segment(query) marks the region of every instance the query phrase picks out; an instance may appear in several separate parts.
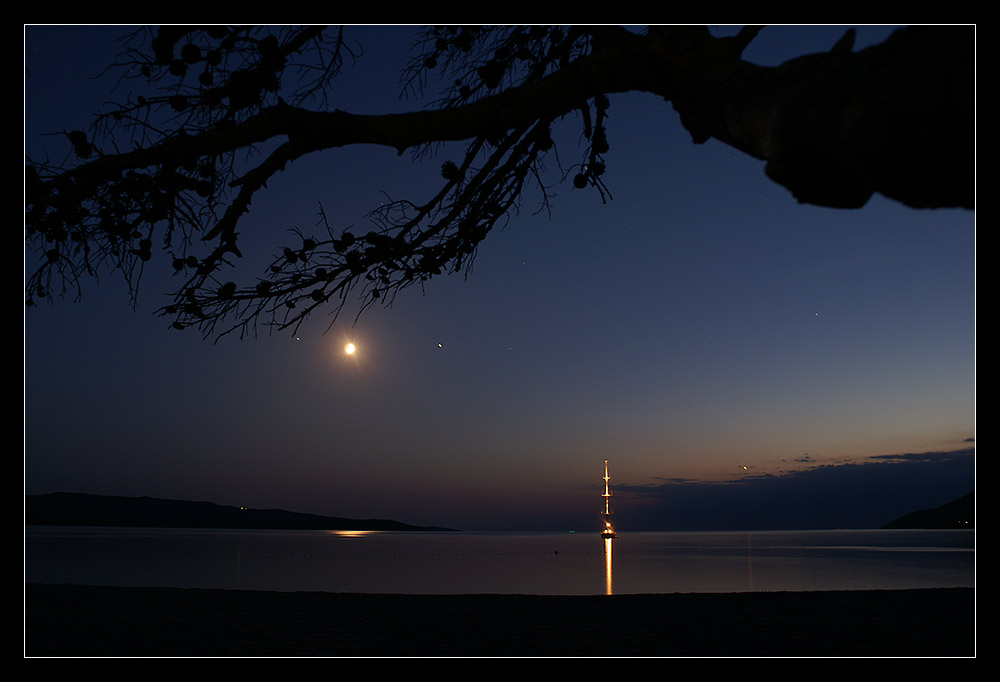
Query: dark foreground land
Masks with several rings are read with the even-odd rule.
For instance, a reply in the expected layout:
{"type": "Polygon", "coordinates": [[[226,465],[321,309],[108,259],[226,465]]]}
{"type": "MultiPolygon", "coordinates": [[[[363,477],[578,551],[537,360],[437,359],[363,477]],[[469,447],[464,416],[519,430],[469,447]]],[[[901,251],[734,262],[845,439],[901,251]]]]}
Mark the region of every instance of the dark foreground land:
{"type": "Polygon", "coordinates": [[[975,656],[975,596],[973,588],[907,590],[586,596],[476,595],[392,595],[74,586],[29,584],[25,588],[25,656],[749,656],[975,656]]]}

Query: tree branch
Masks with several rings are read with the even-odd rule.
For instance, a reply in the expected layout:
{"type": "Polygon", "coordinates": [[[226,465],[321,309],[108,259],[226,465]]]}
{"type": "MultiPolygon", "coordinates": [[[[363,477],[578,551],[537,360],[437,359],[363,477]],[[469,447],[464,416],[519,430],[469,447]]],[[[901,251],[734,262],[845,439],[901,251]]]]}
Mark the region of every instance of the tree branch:
{"type": "MultiPolygon", "coordinates": [[[[740,55],[762,32],[754,26],[731,38],[713,38],[704,27],[652,27],[645,36],[614,27],[561,29],[509,28],[493,41],[484,29],[449,28],[433,34],[421,62],[410,68],[410,88],[441,58],[460,70],[455,87],[439,108],[384,115],[312,110],[283,102],[273,90],[290,56],[322,41],[319,29],[287,30],[280,41],[242,29],[212,29],[208,41],[247,40],[248,68],[207,66],[202,89],[129,104],[101,121],[136,127],[140,141],[157,129],[139,111],[172,110],[173,129],[132,151],[105,153],[81,131],[67,134],[81,162],[68,170],[29,162],[25,176],[27,240],[40,250],[42,264],[27,282],[28,297],[48,295],[55,277],[74,284],[105,261],[137,280],[158,230],[168,251],[174,249],[173,231],[180,230],[183,244],[214,243],[203,257],[175,253],[174,268],[192,273],[164,313],[175,317],[176,327],[196,325],[211,333],[230,314],[244,331],[267,311],[281,328],[295,327],[312,311],[362,285],[367,303],[448,269],[467,267],[476,248],[496,222],[515,209],[529,178],[548,200],[537,163],[553,147],[548,126],[572,111],[584,111],[587,160],[573,180],[577,187],[594,186],[604,195],[605,112],[608,94],[640,90],[671,100],[696,144],[714,138],[766,162],[765,172],[802,202],[848,208],[862,206],[875,191],[912,207],[974,207],[974,27],[914,28],[898,31],[882,44],[852,53],[850,33],[828,53],[804,56],[773,68],[749,64],[740,55]],[[449,140],[470,142],[462,165],[442,166],[443,189],[423,205],[397,201],[376,217],[381,228],[362,237],[328,231],[326,238],[304,237],[301,248],[286,247],[271,267],[269,279],[244,287],[214,279],[229,257],[239,255],[236,228],[255,196],[273,176],[305,155],[357,144],[375,144],[403,151],[449,140]],[[237,176],[234,153],[266,143],[275,145],[262,162],[237,176]],[[474,162],[483,150],[489,150],[484,165],[474,162]],[[206,76],[216,73],[230,80],[219,83],[206,76]]],[[[172,58],[177,44],[202,34],[183,28],[154,44],[156,64],[183,79],[188,63],[209,63],[210,50],[180,48],[187,61],[172,58]]],[[[296,92],[313,94],[338,70],[345,44],[339,32],[332,47],[319,47],[318,81],[296,92]]]]}

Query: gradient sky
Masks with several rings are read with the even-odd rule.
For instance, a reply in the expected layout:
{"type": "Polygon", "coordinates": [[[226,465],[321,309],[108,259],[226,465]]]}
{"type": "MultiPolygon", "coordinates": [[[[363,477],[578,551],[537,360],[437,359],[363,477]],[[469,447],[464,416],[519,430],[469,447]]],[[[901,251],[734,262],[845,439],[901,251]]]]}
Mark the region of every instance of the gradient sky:
{"type": "MultiPolygon", "coordinates": [[[[391,308],[370,308],[355,325],[352,308],[331,328],[318,316],[298,332],[213,343],[151,315],[171,289],[168,259],[144,274],[136,310],[115,272],[87,286],[80,303],[65,301],[25,312],[24,483],[28,494],[61,491],[170,498],[484,530],[596,529],[604,459],[609,459],[620,529],[865,527],[956,498],[974,487],[975,383],[975,213],[957,210],[915,211],[876,196],[863,210],[844,211],[801,205],[763,174],[763,164],[715,141],[694,146],[669,103],[650,95],[630,94],[611,97],[607,179],[614,201],[561,184],[549,216],[527,195],[520,215],[481,246],[472,276],[442,277],[399,296],[391,308]],[[350,359],[341,350],[349,338],[360,350],[350,359]]],[[[424,198],[437,189],[439,164],[459,153],[449,146],[423,163],[382,148],[357,147],[307,159],[268,185],[241,231],[247,256],[239,272],[245,280],[261,273],[289,229],[314,227],[320,203],[336,225],[359,225],[384,196],[424,198]]],[[[117,52],[114,27],[28,27],[25,36],[25,145],[28,155],[67,153],[68,144],[42,134],[85,127],[115,83],[98,75],[117,52]]],[[[412,28],[356,27],[365,55],[338,85],[332,106],[362,114],[416,109],[420,102],[399,99],[398,71],[406,61],[412,28]]],[[[844,29],[779,27],[763,31],[745,57],[766,65],[831,47],[844,29]]],[[[575,120],[564,128],[559,154],[567,167],[582,157],[575,120]]],[[[858,46],[884,39],[889,28],[865,28],[858,46]]]]}

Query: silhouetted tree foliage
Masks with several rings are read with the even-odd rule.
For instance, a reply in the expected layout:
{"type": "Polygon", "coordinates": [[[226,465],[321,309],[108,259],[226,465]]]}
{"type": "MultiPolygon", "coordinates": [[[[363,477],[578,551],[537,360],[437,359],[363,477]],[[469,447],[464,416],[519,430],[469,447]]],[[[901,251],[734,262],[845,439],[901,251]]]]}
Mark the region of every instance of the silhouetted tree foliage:
{"type": "Polygon", "coordinates": [[[351,292],[359,293],[363,306],[390,299],[402,288],[469,267],[482,240],[515,212],[527,187],[538,188],[546,205],[553,180],[543,173],[543,160],[554,154],[553,125],[581,125],[585,147],[561,178],[607,197],[608,94],[641,90],[671,101],[696,144],[713,137],[766,162],[766,173],[804,203],[847,208],[861,207],[875,191],[912,207],[974,207],[974,27],[917,27],[898,31],[880,45],[853,52],[851,31],[829,52],[797,58],[776,67],[754,66],[740,57],[760,29],[746,28],[734,37],[717,38],[701,27],[651,27],[641,34],[616,27],[454,26],[425,28],[404,73],[404,86],[417,91],[439,86],[440,96],[429,108],[404,114],[367,115],[336,110],[327,99],[329,83],[357,56],[346,29],[326,27],[167,27],[137,31],[114,67],[146,89],[98,115],[91,128],[64,133],[74,153],[69,166],[31,158],[25,168],[26,240],[42,261],[26,282],[27,303],[79,293],[83,281],[107,269],[120,269],[134,288],[147,261],[162,251],[184,281],[161,312],[178,328],[195,327],[208,336],[256,331],[258,321],[293,329],[321,306],[339,310],[351,292]],[[274,175],[307,154],[362,143],[390,146],[401,153],[446,141],[464,142],[464,157],[440,164],[440,191],[425,200],[388,202],[371,213],[371,231],[354,233],[323,221],[317,234],[300,233],[293,243],[278,245],[270,269],[248,284],[229,279],[241,254],[239,227],[254,197],[274,175]],[[270,151],[248,165],[244,151],[267,143],[270,151]]]}

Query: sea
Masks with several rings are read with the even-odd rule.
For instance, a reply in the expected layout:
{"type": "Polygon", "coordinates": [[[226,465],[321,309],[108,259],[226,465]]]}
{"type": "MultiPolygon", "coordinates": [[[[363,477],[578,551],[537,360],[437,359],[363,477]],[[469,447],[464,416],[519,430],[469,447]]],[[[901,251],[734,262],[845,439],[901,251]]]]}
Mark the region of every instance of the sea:
{"type": "Polygon", "coordinates": [[[620,533],[616,539],[604,539],[596,532],[537,533],[219,530],[26,526],[23,570],[26,582],[40,583],[285,591],[417,594],[516,594],[571,595],[895,589],[975,586],[975,530],[858,530],[620,533]]]}

